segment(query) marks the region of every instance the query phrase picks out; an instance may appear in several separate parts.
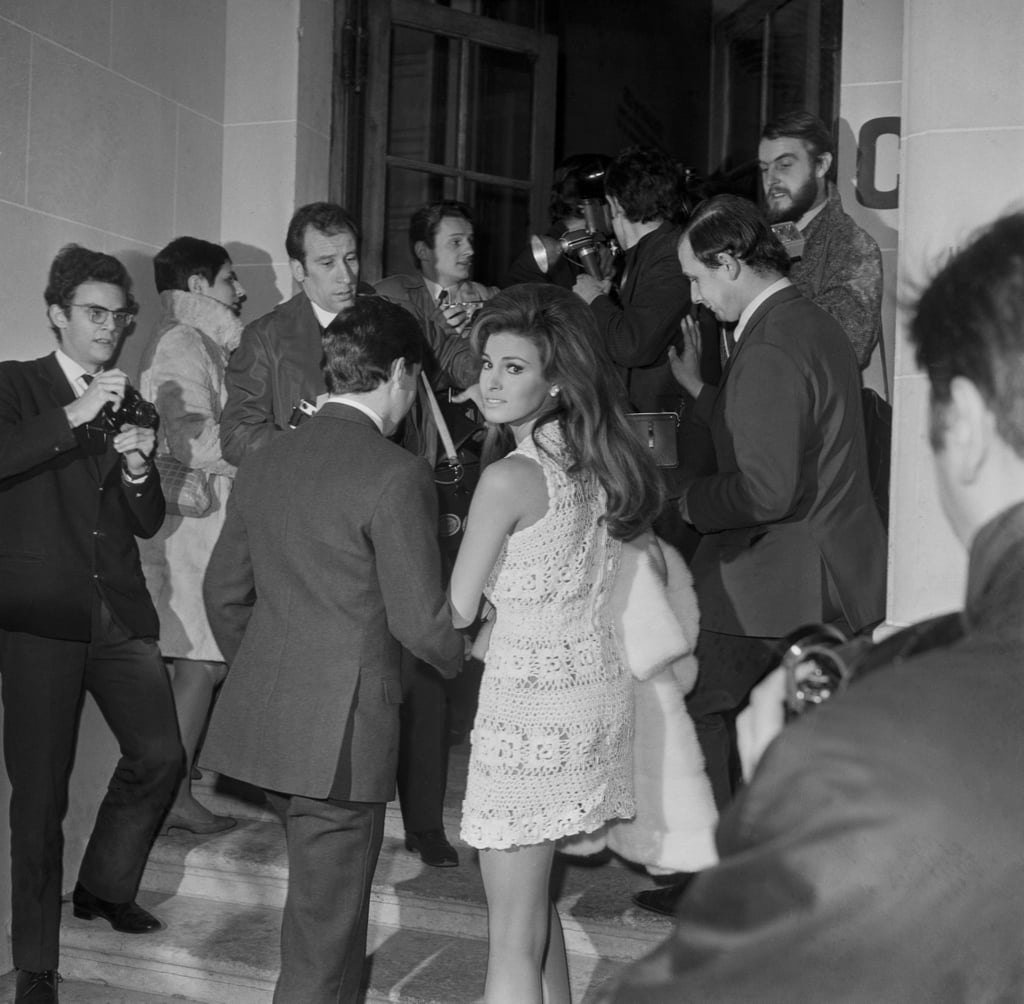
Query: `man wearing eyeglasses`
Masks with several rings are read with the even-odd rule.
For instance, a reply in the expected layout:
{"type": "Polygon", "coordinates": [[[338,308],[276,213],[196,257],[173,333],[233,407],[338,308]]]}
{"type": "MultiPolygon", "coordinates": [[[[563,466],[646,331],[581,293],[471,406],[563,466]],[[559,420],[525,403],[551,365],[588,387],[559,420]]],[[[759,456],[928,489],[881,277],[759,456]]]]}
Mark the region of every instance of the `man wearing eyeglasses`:
{"type": "Polygon", "coordinates": [[[4,755],[11,784],[12,948],[18,975],[15,1002],[38,1004],[57,1001],[58,940],[61,912],[63,839],[60,824],[67,807],[67,787],[83,690],[90,691],[117,740],[122,754],[99,809],[72,897],[75,917],[103,919],[120,932],[138,934],[160,929],[161,923],[134,901],[150,844],[182,770],[183,760],[170,684],[157,647],[158,623],[142,574],[135,537],[150,537],[164,520],[164,503],[158,476],[151,463],[155,430],[118,420],[128,386],[124,372],[110,366],[134,311],[126,269],[115,257],[69,244],[53,259],[45,292],[47,315],[58,342],[56,351],[38,360],[0,362],[0,663],[4,716],[4,755]]]}

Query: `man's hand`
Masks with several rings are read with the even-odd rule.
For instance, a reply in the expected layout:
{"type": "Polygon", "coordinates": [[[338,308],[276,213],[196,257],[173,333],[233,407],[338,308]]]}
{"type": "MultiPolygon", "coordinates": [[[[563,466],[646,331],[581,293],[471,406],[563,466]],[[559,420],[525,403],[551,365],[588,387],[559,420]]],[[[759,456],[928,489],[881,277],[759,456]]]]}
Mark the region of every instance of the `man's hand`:
{"type": "Polygon", "coordinates": [[[115,411],[120,409],[128,379],[126,374],[117,368],[97,373],[83,395],[64,408],[71,428],[76,428],[92,421],[109,402],[115,411]]]}
{"type": "Polygon", "coordinates": [[[688,316],[682,319],[680,325],[684,338],[684,342],[682,356],[678,353],[674,346],[670,346],[668,350],[669,363],[674,377],[684,390],[694,398],[698,397],[703,386],[700,374],[701,351],[699,327],[694,319],[688,316]]]}
{"type": "Polygon", "coordinates": [[[475,383],[457,394],[453,394],[451,398],[451,403],[462,403],[469,401],[473,403],[482,414],[483,408],[483,399],[479,384],[475,383]]]}
{"type": "Polygon", "coordinates": [[[463,337],[467,336],[474,311],[465,303],[448,301],[443,307],[439,308],[444,316],[446,323],[463,337]]]}
{"type": "Polygon", "coordinates": [[[785,719],[786,673],[785,668],[779,667],[771,672],[751,692],[748,705],[737,717],[736,724],[737,745],[741,761],[744,780],[749,781],[764,751],[782,729],[785,719]]]}
{"type": "Polygon", "coordinates": [[[572,291],[588,304],[592,303],[597,297],[609,293],[611,286],[611,279],[604,279],[599,281],[588,273],[581,273],[576,280],[572,291]]]}
{"type": "Polygon", "coordinates": [[[156,438],[155,430],[126,424],[112,440],[115,451],[121,454],[128,474],[132,477],[139,477],[148,472],[150,465],[150,458],[155,448],[156,438]]]}

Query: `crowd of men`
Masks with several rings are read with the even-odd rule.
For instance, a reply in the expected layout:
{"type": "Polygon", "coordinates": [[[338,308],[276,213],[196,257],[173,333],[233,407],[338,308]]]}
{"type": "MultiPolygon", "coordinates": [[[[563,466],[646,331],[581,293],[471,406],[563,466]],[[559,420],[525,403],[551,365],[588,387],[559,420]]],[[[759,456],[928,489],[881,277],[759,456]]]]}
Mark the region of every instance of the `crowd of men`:
{"type": "MultiPolygon", "coordinates": [[[[1013,742],[1021,632],[1011,610],[1020,593],[1024,444],[1018,399],[1024,355],[1024,219],[1005,218],[947,265],[920,301],[912,338],[932,384],[932,437],[945,511],[972,555],[967,605],[957,641],[869,677],[778,739],[746,788],[739,769],[735,719],[792,630],[816,622],[850,635],[868,631],[884,617],[886,533],[870,492],[860,378],[880,335],[881,259],[877,246],[844,212],[830,174],[835,153],[829,132],[807,113],[788,113],[765,126],[759,150],[765,207],[726,194],[686,207],[677,164],[659,151],[632,148],[600,164],[616,256],[604,256],[605,270],[536,270],[516,260],[522,278],[567,283],[591,308],[632,410],[677,415],[679,464],[665,470],[667,504],[657,526],[690,560],[701,611],[698,684],[688,700],[721,816],[718,867],[639,894],[640,906],[679,917],[673,937],[606,991],[613,1000],[878,999],[997,999],[1024,984],[1012,915],[1019,865],[1006,846],[1022,820],[1019,799],[987,782],[1019,754],[1013,742]],[[803,237],[795,262],[771,226],[789,221],[803,237]]],[[[409,849],[435,868],[459,865],[441,819],[447,771],[447,681],[464,665],[464,638],[451,628],[436,537],[436,422],[421,373],[434,393],[471,389],[480,370],[467,336],[474,311],[498,289],[473,280],[474,218],[468,205],[444,199],[414,213],[408,231],[415,272],[362,283],[356,220],[340,206],[317,202],[297,209],[284,239],[297,294],[246,326],[228,364],[220,437],[224,458],[240,470],[203,589],[211,626],[230,668],[205,741],[204,764],[263,788],[285,822],[290,877],[277,1001],[354,1000],[362,975],[371,880],[383,837],[384,806],[398,791],[409,849]]],[[[112,256],[69,244],[53,261],[44,296],[57,350],[37,361],[0,363],[0,638],[5,758],[12,787],[12,940],[20,1003],[57,1001],[63,815],[82,693],[92,693],[122,748],[71,897],[75,914],[139,935],[162,925],[134,901],[146,855],[184,769],[174,707],[135,540],[155,534],[165,514],[152,425],[138,417],[126,374],[112,365],[135,310],[126,269],[112,256]]],[[[585,220],[563,197],[595,163],[584,156],[555,178],[552,232],[585,220]]]]}

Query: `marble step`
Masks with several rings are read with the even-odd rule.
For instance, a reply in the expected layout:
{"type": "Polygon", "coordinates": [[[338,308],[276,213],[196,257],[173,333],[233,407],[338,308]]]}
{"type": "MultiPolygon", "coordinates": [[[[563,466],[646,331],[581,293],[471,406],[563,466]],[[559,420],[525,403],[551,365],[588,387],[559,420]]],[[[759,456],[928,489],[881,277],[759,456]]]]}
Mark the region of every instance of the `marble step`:
{"type": "MultiPolygon", "coordinates": [[[[287,891],[287,863],[282,826],[272,818],[242,818],[235,829],[205,838],[177,831],[156,840],[141,885],[152,893],[218,901],[237,905],[281,909],[287,891]]],[[[462,863],[456,868],[425,867],[417,855],[405,850],[400,824],[397,833],[386,833],[371,893],[371,921],[378,924],[459,937],[481,937],[486,928],[485,898],[475,851],[454,839],[462,863]]],[[[671,922],[633,907],[631,893],[651,885],[645,874],[610,862],[594,865],[559,856],[556,860],[554,882],[568,950],[580,955],[622,961],[638,958],[667,936],[671,922]]]]}
{"type": "MultiPolygon", "coordinates": [[[[137,988],[129,989],[114,986],[107,982],[97,981],[85,981],[69,977],[65,977],[59,986],[59,996],[62,1004],[194,1004],[180,995],[151,994],[137,988]]],[[[0,996],[4,1000],[13,1000],[16,984],[16,972],[12,971],[0,977],[0,996]]]]}
{"type": "MultiPolygon", "coordinates": [[[[168,896],[148,891],[140,894],[139,901],[167,922],[167,929],[147,936],[120,935],[105,923],[75,919],[66,904],[61,933],[63,974],[70,986],[107,987],[110,996],[82,996],[83,1001],[127,1002],[162,1001],[165,997],[207,1004],[270,1004],[279,961],[278,934],[281,912],[273,907],[220,902],[181,895],[168,896]]],[[[478,937],[454,937],[445,933],[373,923],[369,935],[367,1004],[471,1004],[481,998],[486,960],[486,941],[478,937]]],[[[610,960],[570,952],[570,967],[575,1001],[583,1001],[618,970],[620,965],[610,960]]],[[[77,999],[62,991],[65,1004],[77,999]]]]}

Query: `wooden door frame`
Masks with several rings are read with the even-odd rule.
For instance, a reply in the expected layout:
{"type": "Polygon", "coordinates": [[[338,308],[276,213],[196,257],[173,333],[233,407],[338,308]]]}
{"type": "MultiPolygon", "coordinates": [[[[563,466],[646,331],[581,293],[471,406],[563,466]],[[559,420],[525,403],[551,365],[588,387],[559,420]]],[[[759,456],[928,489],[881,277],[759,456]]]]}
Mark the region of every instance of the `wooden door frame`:
{"type": "MultiPolygon", "coordinates": [[[[545,227],[555,139],[555,117],[552,108],[557,85],[557,38],[541,32],[415,0],[336,0],[334,111],[331,150],[331,197],[344,202],[342,194],[353,189],[345,170],[351,171],[355,153],[343,149],[354,123],[346,87],[354,78],[356,87],[363,89],[361,141],[362,151],[358,206],[348,206],[362,223],[361,259],[365,276],[375,278],[381,267],[385,236],[387,166],[422,166],[387,154],[391,40],[392,24],[422,30],[528,55],[534,62],[530,177],[519,184],[499,175],[431,166],[432,173],[515,188],[528,192],[531,225],[545,227]],[[357,39],[354,47],[343,44],[342,29],[356,7],[363,23],[353,29],[357,39]],[[343,65],[347,58],[365,69],[365,73],[343,65]]],[[[465,115],[467,104],[463,93],[460,114],[465,115]]],[[[459,126],[459,135],[465,137],[465,122],[459,126]]]]}

